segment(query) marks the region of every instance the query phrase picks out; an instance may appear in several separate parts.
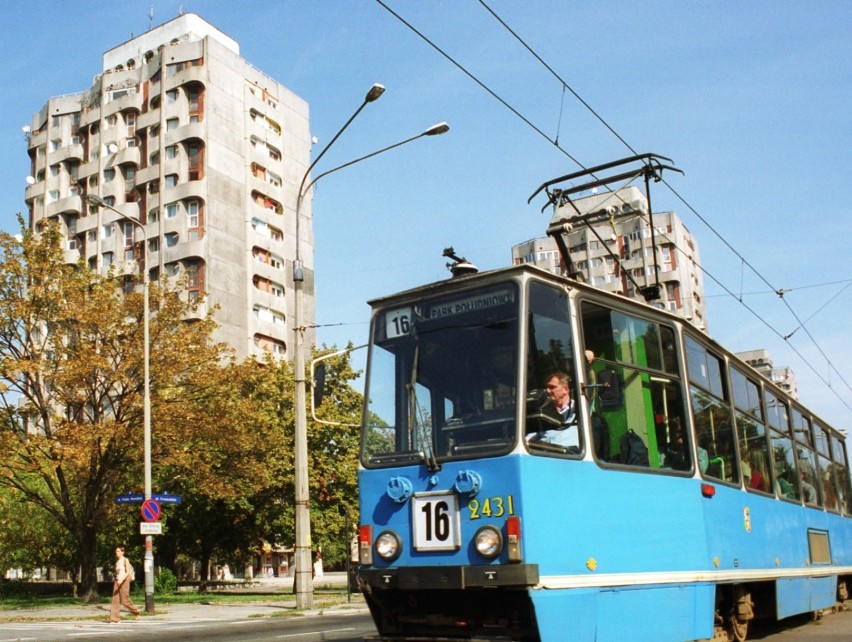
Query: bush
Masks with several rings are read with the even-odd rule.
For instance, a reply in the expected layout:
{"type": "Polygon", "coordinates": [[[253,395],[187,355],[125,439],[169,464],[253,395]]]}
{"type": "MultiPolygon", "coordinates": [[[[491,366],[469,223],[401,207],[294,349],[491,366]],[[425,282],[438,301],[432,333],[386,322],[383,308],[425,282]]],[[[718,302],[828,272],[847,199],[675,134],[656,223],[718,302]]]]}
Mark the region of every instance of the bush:
{"type": "Polygon", "coordinates": [[[158,575],[154,578],[154,587],[155,593],[159,594],[170,595],[175,593],[177,589],[177,578],[171,570],[167,568],[161,568],[158,575]]]}

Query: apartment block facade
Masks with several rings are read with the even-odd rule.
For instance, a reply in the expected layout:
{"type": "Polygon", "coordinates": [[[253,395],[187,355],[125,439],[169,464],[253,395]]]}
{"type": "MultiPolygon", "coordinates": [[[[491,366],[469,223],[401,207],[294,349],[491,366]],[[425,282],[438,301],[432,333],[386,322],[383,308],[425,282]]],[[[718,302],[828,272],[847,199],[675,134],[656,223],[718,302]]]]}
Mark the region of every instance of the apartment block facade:
{"type": "Polygon", "coordinates": [[[270,352],[286,359],[293,331],[290,312],[294,305],[292,265],[298,228],[304,274],[302,323],[311,328],[314,320],[313,237],[310,198],[303,203],[298,227],[295,218],[298,186],[310,162],[309,110],[305,101],[240,57],[239,44],[195,14],[185,14],[103,53],[103,67],[90,88],[75,94],[51,98],[33,118],[28,135],[31,175],[25,195],[31,228],[37,231],[47,221],[58,223],[64,234],[66,262],[81,262],[102,273],[139,274],[144,268],[153,280],[163,276],[186,281],[186,297],[203,301],[199,317],[216,305],[217,339],[232,345],[240,358],[270,352]],[[89,204],[87,195],[101,197],[111,208],[89,204]]]}
{"type": "Polygon", "coordinates": [[[779,367],[775,367],[770,354],[768,350],[764,349],[753,350],[736,353],[736,356],[744,361],[762,375],[771,381],[793,397],[794,399],[798,399],[798,391],[797,382],[795,374],[791,368],[786,366],[779,367]]]}
{"type": "MultiPolygon", "coordinates": [[[[653,213],[653,230],[650,225],[647,199],[637,187],[630,187],[573,200],[573,206],[564,203],[555,209],[552,222],[567,222],[564,238],[575,274],[585,282],[601,289],[645,301],[640,290],[659,281],[661,298],[651,302],[683,317],[700,329],[707,331],[706,309],[698,243],[674,212],[653,213]]],[[[512,264],[531,263],[556,274],[568,275],[569,267],[562,259],[555,239],[548,236],[529,240],[512,247],[512,264]]]]}

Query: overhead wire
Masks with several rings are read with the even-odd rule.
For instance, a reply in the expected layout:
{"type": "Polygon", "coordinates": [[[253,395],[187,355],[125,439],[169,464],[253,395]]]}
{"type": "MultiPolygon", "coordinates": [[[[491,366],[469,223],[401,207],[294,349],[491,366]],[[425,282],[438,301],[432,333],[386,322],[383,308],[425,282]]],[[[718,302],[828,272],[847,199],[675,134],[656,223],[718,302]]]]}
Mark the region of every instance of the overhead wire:
{"type": "MultiPolygon", "coordinates": [[[[839,371],[805,325],[797,313],[783,296],[784,291],[775,287],[720,233],[676,190],[661,176],[661,182],[706,226],[717,236],[733,254],[781,298],[785,306],[799,324],[792,333],[785,335],[775,331],[783,340],[789,344],[788,339],[800,328],[804,330],[831,369],[835,372],[844,384],[852,391],[852,387],[839,371]]],[[[603,125],[608,130],[628,149],[635,155],[639,155],[637,151],[598,113],[540,56],[499,16],[488,5],[484,0],[478,0],[479,4],[489,13],[537,60],[603,125]]],[[[725,288],[733,297],[742,303],[741,299],[725,288]]],[[[703,267],[701,269],[718,283],[703,267]]],[[[830,382],[825,383],[831,387],[830,382]]],[[[809,363],[812,370],[816,371],[809,363]]],[[[826,380],[820,376],[820,380],[826,380]]],[[[751,309],[746,306],[754,314],[751,309]]]]}
{"type": "MultiPolygon", "coordinates": [[[[375,0],[378,4],[419,37],[465,75],[474,82],[528,126],[560,151],[583,170],[587,167],[558,144],[558,138],[552,139],[539,128],[429,38],[381,0],[375,0]]],[[[670,242],[678,251],[692,260],[700,270],[736,300],[757,319],[789,346],[821,381],[827,385],[848,410],[852,411],[852,407],[843,399],[828,380],[786,339],[784,334],[775,328],[755,310],[743,302],[726,286],[710,272],[691,258],[688,253],[662,233],[663,238],[670,242]]],[[[608,130],[628,149],[635,155],[639,155],[637,151],[611,126],[517,34],[482,0],[477,1],[508,31],[608,130]]],[[[692,212],[746,265],[775,293],[783,300],[783,290],[776,288],[735,248],[681,195],[665,180],[665,179],[661,179],[664,185],[692,212]]],[[[852,392],[852,387],[837,369],[801,321],[786,300],[785,305],[817,348],[830,367],[852,392]]]]}

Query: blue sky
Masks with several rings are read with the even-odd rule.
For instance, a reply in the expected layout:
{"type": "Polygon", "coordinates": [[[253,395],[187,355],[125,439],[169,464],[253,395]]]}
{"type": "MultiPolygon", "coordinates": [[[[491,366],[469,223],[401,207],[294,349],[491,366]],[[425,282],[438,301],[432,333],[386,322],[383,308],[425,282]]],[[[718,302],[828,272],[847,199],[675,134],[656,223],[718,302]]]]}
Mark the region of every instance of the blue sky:
{"type": "MultiPolygon", "coordinates": [[[[449,276],[441,250],[450,245],[484,270],[509,264],[511,245],[543,234],[549,217],[527,198],[540,183],[578,168],[548,137],[587,167],[629,155],[630,151],[570,94],[477,0],[389,0],[385,2],[536,127],[535,131],[375,1],[126,0],[122,2],[0,1],[0,228],[16,230],[15,213],[25,211],[23,195],[29,168],[22,128],[50,97],[87,89],[101,65],[101,53],[148,29],[151,7],[155,27],[184,11],[197,13],[240,43],[242,56],[310,102],[313,135],[324,145],[352,113],[374,81],[386,85],[386,95],[365,110],[323,159],[319,172],[418,133],[439,120],[452,128],[445,136],[421,140],[335,174],[318,183],[313,205],[316,248],[318,338],[329,345],[366,341],[369,299],[449,276]]],[[[733,351],[767,347],[776,365],[795,369],[803,402],[840,429],[852,426],[852,288],[844,260],[852,227],[844,186],[848,184],[852,137],[852,2],[673,2],[593,2],[487,0],[486,4],[637,151],[669,155],[686,175],[669,174],[667,180],[712,229],[663,186],[653,192],[655,210],[674,209],[700,242],[703,267],[737,298],[705,276],[710,334],[733,351]],[[741,297],[762,322],[736,300],[741,297]]]]}

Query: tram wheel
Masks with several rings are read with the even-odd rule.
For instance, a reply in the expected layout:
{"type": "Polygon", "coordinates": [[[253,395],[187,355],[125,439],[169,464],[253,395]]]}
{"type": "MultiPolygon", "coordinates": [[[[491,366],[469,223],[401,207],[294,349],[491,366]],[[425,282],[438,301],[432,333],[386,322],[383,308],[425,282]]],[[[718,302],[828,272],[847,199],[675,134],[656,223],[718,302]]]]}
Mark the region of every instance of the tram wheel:
{"type": "Polygon", "coordinates": [[[735,614],[729,617],[730,631],[735,642],[746,642],[748,631],[748,621],[740,621],[735,614]]]}

